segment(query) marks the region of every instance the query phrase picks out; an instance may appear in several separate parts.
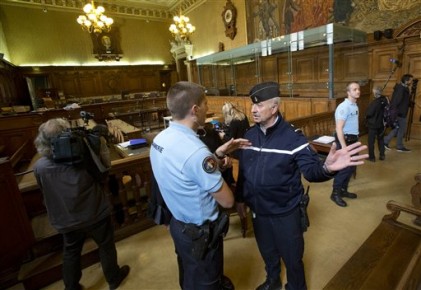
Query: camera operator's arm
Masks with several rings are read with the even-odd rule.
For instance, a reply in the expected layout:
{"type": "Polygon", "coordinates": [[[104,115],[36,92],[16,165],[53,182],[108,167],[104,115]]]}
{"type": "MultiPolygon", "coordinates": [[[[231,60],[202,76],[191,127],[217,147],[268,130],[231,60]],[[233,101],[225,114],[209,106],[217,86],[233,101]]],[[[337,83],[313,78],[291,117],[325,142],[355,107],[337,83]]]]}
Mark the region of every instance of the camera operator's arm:
{"type": "Polygon", "coordinates": [[[109,168],[111,167],[111,163],[110,154],[109,148],[108,148],[106,139],[102,136],[100,138],[101,145],[100,148],[100,156],[102,164],[106,167],[109,168]]]}

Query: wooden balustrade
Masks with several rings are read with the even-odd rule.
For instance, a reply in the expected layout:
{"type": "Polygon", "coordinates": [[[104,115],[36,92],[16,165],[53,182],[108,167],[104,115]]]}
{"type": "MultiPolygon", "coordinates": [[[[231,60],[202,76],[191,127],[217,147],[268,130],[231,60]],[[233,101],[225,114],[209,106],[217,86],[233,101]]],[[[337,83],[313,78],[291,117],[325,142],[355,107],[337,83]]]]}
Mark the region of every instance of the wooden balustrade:
{"type": "Polygon", "coordinates": [[[305,135],[309,138],[316,136],[327,135],[332,135],[335,131],[335,121],[333,112],[324,112],[326,113],[321,113],[310,116],[289,120],[289,122],[297,128],[301,129],[305,135]]]}

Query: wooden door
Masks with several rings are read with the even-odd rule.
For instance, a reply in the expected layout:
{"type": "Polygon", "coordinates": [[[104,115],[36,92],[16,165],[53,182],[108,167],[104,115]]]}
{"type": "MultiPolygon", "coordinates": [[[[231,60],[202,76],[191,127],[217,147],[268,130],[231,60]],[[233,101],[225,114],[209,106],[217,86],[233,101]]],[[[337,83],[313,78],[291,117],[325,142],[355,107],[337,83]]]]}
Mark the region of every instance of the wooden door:
{"type": "MultiPolygon", "coordinates": [[[[418,41],[410,45],[407,45],[405,56],[402,68],[403,69],[402,73],[409,73],[413,75],[415,79],[421,79],[421,41],[418,41]]],[[[408,127],[406,139],[408,140],[413,139],[417,140],[421,140],[421,86],[418,82],[415,98],[415,104],[413,110],[410,110],[408,118],[408,127]]]]}

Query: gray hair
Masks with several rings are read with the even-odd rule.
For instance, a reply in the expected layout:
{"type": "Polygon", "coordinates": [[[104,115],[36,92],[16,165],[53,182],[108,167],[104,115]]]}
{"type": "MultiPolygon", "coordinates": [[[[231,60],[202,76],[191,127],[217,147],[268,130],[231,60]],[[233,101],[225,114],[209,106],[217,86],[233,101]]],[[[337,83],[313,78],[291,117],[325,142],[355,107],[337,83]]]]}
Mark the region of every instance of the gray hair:
{"type": "Polygon", "coordinates": [[[34,143],[38,153],[42,156],[48,157],[52,157],[52,150],[51,143],[52,139],[56,137],[61,133],[66,130],[70,128],[70,125],[68,121],[62,118],[54,118],[56,119],[51,119],[40,125],[37,136],[35,139],[34,143]]]}
{"type": "Polygon", "coordinates": [[[381,96],[382,94],[382,88],[378,87],[374,87],[376,88],[373,88],[373,93],[375,98],[377,98],[381,96]]]}

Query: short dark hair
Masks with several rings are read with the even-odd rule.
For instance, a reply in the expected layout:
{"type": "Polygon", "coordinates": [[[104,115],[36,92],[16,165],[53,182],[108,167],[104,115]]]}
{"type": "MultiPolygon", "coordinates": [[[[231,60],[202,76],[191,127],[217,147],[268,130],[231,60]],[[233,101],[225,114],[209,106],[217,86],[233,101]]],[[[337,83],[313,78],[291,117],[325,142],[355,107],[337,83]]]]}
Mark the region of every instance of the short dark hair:
{"type": "Polygon", "coordinates": [[[185,81],[178,82],[169,89],[167,96],[167,106],[171,114],[174,119],[179,120],[184,119],[188,115],[189,111],[193,105],[200,105],[204,100],[206,96],[205,93],[205,88],[195,83],[185,81]]]}
{"type": "Polygon", "coordinates": [[[406,83],[408,81],[412,78],[413,78],[413,75],[411,74],[404,74],[401,79],[402,84],[403,83],[406,83]]]}
{"type": "Polygon", "coordinates": [[[346,91],[349,92],[350,88],[350,87],[352,84],[356,84],[360,86],[359,82],[355,81],[350,81],[352,82],[348,82],[346,86],[346,91]]]}

